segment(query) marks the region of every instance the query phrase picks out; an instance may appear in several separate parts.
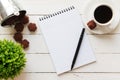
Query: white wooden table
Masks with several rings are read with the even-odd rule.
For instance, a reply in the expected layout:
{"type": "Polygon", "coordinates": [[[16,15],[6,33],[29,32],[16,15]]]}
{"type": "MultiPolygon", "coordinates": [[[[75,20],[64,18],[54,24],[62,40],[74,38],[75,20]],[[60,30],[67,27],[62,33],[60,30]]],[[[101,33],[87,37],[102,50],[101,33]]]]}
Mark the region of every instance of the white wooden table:
{"type": "MultiPolygon", "coordinates": [[[[24,37],[30,41],[30,46],[28,50],[26,50],[26,54],[27,60],[26,66],[23,72],[20,76],[16,77],[15,80],[120,80],[120,24],[118,27],[115,31],[109,34],[105,35],[93,35],[89,33],[88,34],[89,40],[90,38],[91,45],[94,51],[94,53],[97,59],[97,62],[94,63],[80,68],[64,74],[59,76],[57,76],[53,63],[52,63],[50,55],[49,55],[47,47],[44,41],[43,36],[40,30],[39,23],[39,19],[38,21],[39,16],[47,15],[65,8],[72,5],[76,6],[76,7],[79,11],[80,15],[84,15],[83,13],[84,7],[87,3],[87,2],[91,0],[18,0],[22,7],[27,10],[27,13],[30,17],[30,22],[34,22],[37,24],[38,28],[36,32],[37,33],[30,33],[27,29],[27,28],[23,30],[24,37]]],[[[14,29],[10,28],[6,28],[0,27],[0,39],[5,39],[3,38],[12,39],[13,41],[13,37],[14,29]]],[[[114,0],[119,3],[120,3],[120,0],[114,0]]]]}

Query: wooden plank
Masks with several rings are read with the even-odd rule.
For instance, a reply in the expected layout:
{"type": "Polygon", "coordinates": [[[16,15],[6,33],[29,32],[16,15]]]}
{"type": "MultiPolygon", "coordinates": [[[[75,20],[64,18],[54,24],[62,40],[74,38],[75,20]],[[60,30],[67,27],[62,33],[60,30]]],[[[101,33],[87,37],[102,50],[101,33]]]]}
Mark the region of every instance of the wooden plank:
{"type": "MultiPolygon", "coordinates": [[[[120,50],[119,45],[120,47],[120,34],[115,34],[117,35],[88,35],[90,41],[91,47],[92,47],[94,52],[97,53],[115,53],[119,54],[120,50]]],[[[30,41],[30,45],[29,49],[26,50],[27,53],[48,53],[48,50],[44,39],[42,35],[39,35],[34,34],[30,35],[23,35],[24,39],[28,39],[30,41]]],[[[13,41],[13,35],[0,35],[0,39],[4,39],[4,38],[8,39],[12,39],[13,41]]]]}
{"type": "Polygon", "coordinates": [[[13,80],[99,80],[97,79],[102,80],[120,80],[120,74],[118,73],[67,73],[63,75],[57,76],[56,73],[24,73],[22,74],[13,80]]]}
{"type": "MultiPolygon", "coordinates": [[[[101,72],[99,73],[104,72],[119,72],[120,74],[120,64],[118,63],[120,60],[120,54],[95,54],[96,58],[97,58],[97,62],[81,67],[72,71],[73,72],[89,72],[96,73],[101,72]]],[[[42,73],[47,72],[56,72],[54,66],[54,65],[51,58],[49,54],[28,54],[26,55],[27,59],[26,68],[25,67],[24,72],[37,72],[35,73],[44,72],[42,73]]]]}
{"type": "Polygon", "coordinates": [[[69,1],[63,0],[56,0],[58,1],[54,0],[30,0],[32,1],[26,0],[19,0],[18,3],[20,3],[22,7],[26,10],[27,10],[28,14],[40,14],[38,15],[42,14],[46,15],[44,14],[50,14],[54,12],[58,11],[65,8],[66,7],[70,6],[69,1]]]}
{"type": "MultiPolygon", "coordinates": [[[[23,35],[23,39],[27,39],[30,43],[30,44],[29,48],[24,51],[27,53],[48,53],[48,50],[44,41],[43,36],[39,35],[23,35]]],[[[14,35],[0,35],[0,39],[6,39],[14,41],[13,36],[14,35]]]]}
{"type": "Polygon", "coordinates": [[[120,51],[120,34],[115,34],[117,35],[89,35],[89,38],[93,49],[95,53],[118,53],[119,55],[120,51]]]}
{"type": "MultiPolygon", "coordinates": [[[[77,8],[80,14],[83,14],[84,10],[87,5],[91,0],[68,0],[70,1],[64,0],[56,0],[58,1],[54,0],[30,0],[32,1],[26,0],[18,0],[20,1],[16,1],[24,8],[22,9],[28,10],[26,11],[30,14],[40,14],[38,15],[42,14],[40,15],[50,14],[54,12],[58,11],[67,7],[73,5],[77,8]]],[[[118,2],[119,4],[119,0],[114,1],[117,3],[118,2]]]]}
{"type": "Polygon", "coordinates": [[[80,13],[84,13],[83,12],[85,5],[87,5],[87,3],[91,0],[84,0],[86,1],[82,0],[68,0],[70,1],[64,0],[56,0],[58,1],[54,0],[30,0],[32,1],[26,0],[18,0],[20,1],[16,1],[23,7],[23,9],[27,10],[28,14],[40,14],[38,15],[42,14],[40,15],[50,14],[57,11],[61,10],[72,5],[73,5],[77,8],[80,13]]]}

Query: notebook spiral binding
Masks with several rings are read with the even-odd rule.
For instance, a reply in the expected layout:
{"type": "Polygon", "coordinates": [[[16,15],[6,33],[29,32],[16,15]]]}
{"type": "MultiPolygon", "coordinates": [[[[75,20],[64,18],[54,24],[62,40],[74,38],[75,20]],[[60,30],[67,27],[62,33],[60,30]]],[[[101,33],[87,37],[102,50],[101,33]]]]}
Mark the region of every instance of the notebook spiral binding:
{"type": "Polygon", "coordinates": [[[74,9],[76,8],[73,6],[70,7],[65,9],[64,9],[55,13],[45,16],[41,18],[38,19],[41,21],[52,17],[63,13],[74,9]]]}

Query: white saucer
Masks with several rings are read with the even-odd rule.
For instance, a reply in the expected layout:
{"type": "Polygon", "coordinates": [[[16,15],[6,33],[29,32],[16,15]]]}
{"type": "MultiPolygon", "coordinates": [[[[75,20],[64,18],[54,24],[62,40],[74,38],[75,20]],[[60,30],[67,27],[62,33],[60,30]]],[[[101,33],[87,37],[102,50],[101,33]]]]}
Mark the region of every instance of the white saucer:
{"type": "Polygon", "coordinates": [[[87,29],[91,32],[97,34],[104,34],[112,32],[117,26],[119,24],[120,18],[120,10],[118,8],[118,3],[117,5],[116,1],[110,0],[90,0],[90,1],[86,6],[84,10],[84,12],[82,16],[83,22],[87,29]],[[112,22],[109,26],[104,27],[96,25],[98,26],[94,29],[93,30],[89,29],[89,26],[88,28],[87,23],[91,20],[93,20],[93,14],[94,10],[96,7],[97,6],[101,4],[106,4],[112,7],[114,11],[113,14],[115,14],[114,18],[112,22]]]}

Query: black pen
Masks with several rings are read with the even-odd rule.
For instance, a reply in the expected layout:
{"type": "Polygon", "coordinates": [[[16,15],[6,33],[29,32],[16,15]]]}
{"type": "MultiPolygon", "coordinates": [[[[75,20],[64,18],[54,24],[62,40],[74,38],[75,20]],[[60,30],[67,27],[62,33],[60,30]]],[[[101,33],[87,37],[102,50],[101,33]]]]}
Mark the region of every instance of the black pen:
{"type": "Polygon", "coordinates": [[[76,61],[79,51],[83,38],[85,30],[85,28],[83,28],[81,33],[80,36],[78,44],[76,50],[74,57],[72,62],[71,69],[72,70],[76,61]]]}

